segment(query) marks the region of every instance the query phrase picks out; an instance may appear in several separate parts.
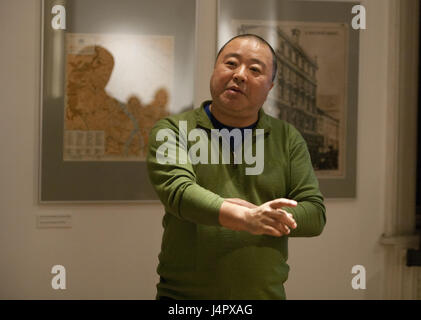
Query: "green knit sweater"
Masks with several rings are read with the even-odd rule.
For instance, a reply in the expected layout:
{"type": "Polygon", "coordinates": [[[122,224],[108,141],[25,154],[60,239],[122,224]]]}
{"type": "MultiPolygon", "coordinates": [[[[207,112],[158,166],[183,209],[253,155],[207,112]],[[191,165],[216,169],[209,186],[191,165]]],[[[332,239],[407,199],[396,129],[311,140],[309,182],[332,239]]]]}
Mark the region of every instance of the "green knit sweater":
{"type": "MultiPolygon", "coordinates": [[[[150,134],[147,162],[150,180],[165,208],[163,223],[164,230],[157,271],[160,277],[157,287],[157,296],[165,296],[177,299],[286,299],[283,283],[288,279],[289,267],[287,263],[288,251],[288,237],[308,237],[320,235],[326,222],[323,200],[311,163],[306,144],[300,133],[291,125],[284,121],[269,116],[260,110],[256,129],[264,129],[264,171],[258,175],[245,175],[245,168],[250,167],[248,163],[238,164],[220,164],[181,162],[161,164],[157,159],[157,153],[164,142],[156,140],[158,132],[162,129],[172,132],[176,138],[180,138],[179,120],[187,121],[187,131],[200,127],[209,141],[212,124],[204,109],[205,101],[200,108],[177,115],[170,116],[157,122],[150,134]],[[277,237],[265,235],[255,235],[242,231],[233,231],[220,225],[218,220],[219,210],[225,198],[240,198],[258,205],[277,198],[286,198],[296,200],[299,204],[294,208],[283,208],[294,215],[297,226],[288,236],[277,237]]],[[[179,150],[176,156],[183,156],[195,142],[182,140],[171,143],[171,148],[179,150]]]]}

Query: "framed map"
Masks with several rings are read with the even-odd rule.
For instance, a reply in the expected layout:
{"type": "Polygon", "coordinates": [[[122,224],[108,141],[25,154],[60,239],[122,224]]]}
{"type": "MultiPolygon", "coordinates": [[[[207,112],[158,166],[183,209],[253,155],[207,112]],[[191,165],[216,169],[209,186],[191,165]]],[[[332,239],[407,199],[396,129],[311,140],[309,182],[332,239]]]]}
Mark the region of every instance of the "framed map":
{"type": "Polygon", "coordinates": [[[314,169],[319,181],[321,191],[326,198],[356,197],[356,157],[359,45],[359,31],[351,28],[352,14],[352,7],[358,3],[336,2],[269,0],[260,1],[257,7],[252,0],[218,0],[218,48],[235,35],[251,33],[260,36],[269,42],[276,52],[278,68],[275,84],[262,108],[273,117],[282,119],[295,126],[306,141],[314,169]]]}
{"type": "Polygon", "coordinates": [[[148,135],[155,122],[169,114],[170,106],[170,93],[174,92],[173,84],[174,52],[173,37],[153,36],[86,34],[68,33],[66,37],[66,76],[63,161],[145,161],[148,143],[148,135]]]}
{"type": "Polygon", "coordinates": [[[145,161],[149,132],[157,120],[169,115],[193,108],[193,73],[196,0],[160,0],[156,1],[110,0],[44,0],[42,4],[43,20],[42,58],[41,131],[40,202],[130,202],[158,200],[147,177],[145,161]]]}

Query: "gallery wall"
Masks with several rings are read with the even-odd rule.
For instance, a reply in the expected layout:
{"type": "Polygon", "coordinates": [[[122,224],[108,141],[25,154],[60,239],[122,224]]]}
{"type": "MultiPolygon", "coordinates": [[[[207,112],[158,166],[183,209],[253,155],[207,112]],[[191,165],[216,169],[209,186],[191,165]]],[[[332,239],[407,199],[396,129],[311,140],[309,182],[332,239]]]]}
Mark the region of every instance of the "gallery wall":
{"type": "MultiPolygon", "coordinates": [[[[38,200],[38,187],[40,111],[39,99],[40,77],[41,1],[1,0],[0,5],[0,36],[3,45],[0,54],[0,145],[1,149],[0,166],[0,299],[154,299],[157,279],[156,269],[161,242],[163,207],[159,204],[103,204],[75,205],[63,204],[39,205],[38,200]],[[37,215],[71,215],[71,228],[37,229],[37,215]],[[62,264],[66,270],[66,290],[54,290],[51,286],[51,267],[62,264]]],[[[388,18],[389,0],[361,1],[367,10],[367,29],[360,32],[360,48],[357,157],[357,197],[349,199],[326,199],[327,223],[323,234],[316,238],[291,238],[289,250],[290,277],[286,285],[288,299],[382,299],[382,275],[384,263],[384,249],[378,242],[384,228],[385,178],[386,139],[387,57],[389,23],[388,18]],[[363,265],[367,273],[367,289],[354,291],[351,286],[353,265],[363,265]]],[[[216,0],[199,0],[198,12],[199,19],[197,40],[195,98],[196,105],[209,97],[209,81],[215,55],[216,31],[216,0]]]]}

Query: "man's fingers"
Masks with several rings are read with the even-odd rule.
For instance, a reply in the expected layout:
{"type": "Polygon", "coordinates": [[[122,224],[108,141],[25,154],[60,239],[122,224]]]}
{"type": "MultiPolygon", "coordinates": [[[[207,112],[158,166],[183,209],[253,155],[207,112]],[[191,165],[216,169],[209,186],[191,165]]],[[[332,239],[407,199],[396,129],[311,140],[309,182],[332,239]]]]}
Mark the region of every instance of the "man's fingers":
{"type": "Polygon", "coordinates": [[[280,237],[284,234],[278,230],[277,229],[272,227],[268,225],[264,226],[263,229],[264,234],[280,237]]]}
{"type": "MultiPolygon", "coordinates": [[[[273,200],[253,209],[249,210],[246,216],[248,223],[248,227],[246,227],[251,234],[266,234],[280,237],[281,236],[290,234],[291,230],[296,228],[297,224],[294,219],[293,215],[279,208],[286,206],[293,207],[297,205],[296,201],[283,198],[273,200]]],[[[229,198],[231,199],[226,199],[227,202],[237,202],[242,199],[229,198]]]]}
{"type": "Polygon", "coordinates": [[[293,229],[297,228],[297,224],[295,220],[291,214],[285,211],[279,210],[275,210],[277,211],[267,212],[267,214],[268,216],[274,219],[280,223],[284,224],[293,229]]]}
{"type": "Polygon", "coordinates": [[[269,224],[281,233],[287,235],[290,233],[290,229],[286,224],[274,221],[271,224],[269,224]]]}
{"type": "Polygon", "coordinates": [[[279,222],[275,219],[273,219],[269,217],[268,217],[264,220],[261,222],[265,224],[264,228],[268,226],[269,226],[275,229],[283,235],[287,235],[290,233],[290,229],[286,224],[279,222]]]}
{"type": "Polygon", "coordinates": [[[294,200],[292,200],[284,198],[281,198],[270,201],[269,203],[268,203],[271,208],[276,209],[287,206],[288,207],[295,207],[297,206],[297,202],[294,200]]]}

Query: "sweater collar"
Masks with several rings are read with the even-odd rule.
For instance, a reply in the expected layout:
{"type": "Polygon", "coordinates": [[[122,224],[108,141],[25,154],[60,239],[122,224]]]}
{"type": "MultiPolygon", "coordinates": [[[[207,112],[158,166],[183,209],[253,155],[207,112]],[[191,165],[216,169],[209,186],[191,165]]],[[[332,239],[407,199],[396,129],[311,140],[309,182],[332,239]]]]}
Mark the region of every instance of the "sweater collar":
{"type": "MultiPolygon", "coordinates": [[[[214,129],[214,127],[205,110],[204,107],[208,104],[212,102],[211,100],[206,100],[201,104],[200,108],[196,109],[196,121],[198,126],[208,129],[214,129]]],[[[264,129],[264,133],[268,133],[272,130],[271,129],[269,121],[268,116],[264,111],[262,107],[259,111],[259,116],[255,129],[264,129]]],[[[253,128],[253,136],[256,132],[253,128]]]]}

